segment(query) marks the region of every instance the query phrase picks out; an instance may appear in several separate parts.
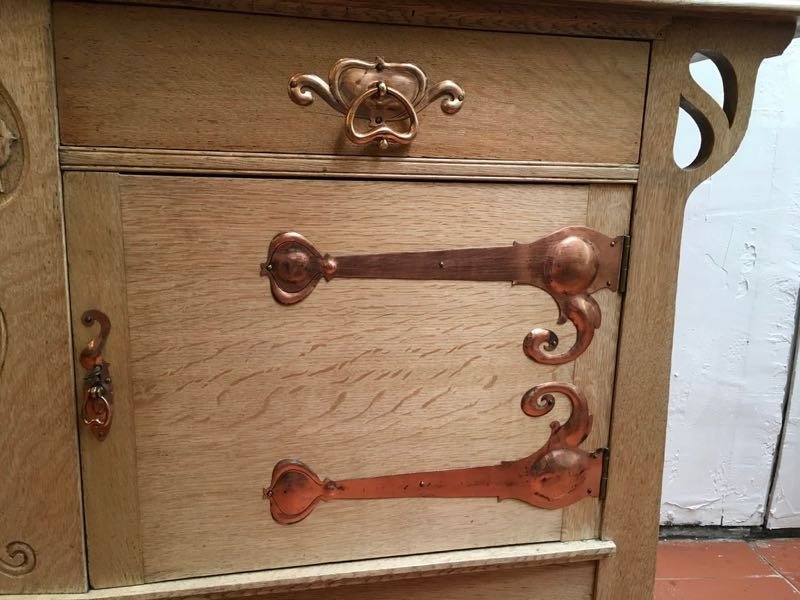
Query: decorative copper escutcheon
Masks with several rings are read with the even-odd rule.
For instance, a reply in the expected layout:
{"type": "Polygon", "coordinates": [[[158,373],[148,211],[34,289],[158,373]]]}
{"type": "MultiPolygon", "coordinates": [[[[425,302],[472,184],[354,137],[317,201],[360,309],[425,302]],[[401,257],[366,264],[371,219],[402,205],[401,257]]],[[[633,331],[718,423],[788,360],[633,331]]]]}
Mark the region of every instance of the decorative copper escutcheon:
{"type": "Polygon", "coordinates": [[[378,56],[374,62],[345,58],[338,60],[331,69],[326,82],[315,74],[296,74],[289,80],[289,98],[300,106],[307,106],[313,103],[315,93],[336,110],[345,115],[345,134],[354,144],[366,144],[376,140],[383,150],[392,142],[399,144],[409,144],[417,135],[419,124],[417,113],[441,97],[441,110],[448,115],[459,111],[465,99],[465,91],[453,81],[445,80],[429,87],[427,77],[421,68],[411,63],[386,62],[378,56]],[[398,129],[392,124],[404,121],[409,122],[405,130],[398,129]],[[356,121],[367,121],[367,128],[360,130],[356,128],[356,121]]]}
{"type": "Polygon", "coordinates": [[[101,330],[86,345],[80,354],[80,363],[87,372],[84,381],[84,402],[82,412],[83,423],[88,426],[92,434],[101,442],[105,439],[111,426],[113,414],[113,385],[109,370],[110,364],[106,362],[102,354],[111,327],[109,317],[99,310],[87,310],[81,317],[82,323],[88,327],[97,322],[101,330]]]}
{"type": "Polygon", "coordinates": [[[565,423],[551,422],[551,435],[545,445],[528,457],[491,466],[414,473],[347,480],[320,479],[305,463],[294,460],[282,460],[275,465],[270,486],[263,491],[263,497],[269,501],[273,519],[282,524],[296,523],[309,515],[320,501],[428,497],[445,498],[496,497],[499,501],[512,498],[543,509],[559,509],[587,497],[600,497],[602,490],[605,448],[590,453],[578,447],[591,432],[592,420],[585,400],[573,386],[565,383],[548,383],[531,389],[522,397],[522,409],[528,416],[537,417],[548,414],[556,404],[554,394],[564,394],[572,404],[572,413],[565,423]]]}
{"type": "Polygon", "coordinates": [[[274,237],[269,247],[267,261],[261,265],[261,275],[269,277],[272,294],[277,301],[287,305],[299,302],[308,296],[322,277],[329,281],[335,277],[422,280],[510,281],[513,285],[528,284],[544,290],[554,299],[559,309],[558,325],[570,320],[578,331],[576,341],[570,349],[561,353],[555,352],[559,342],[557,335],[549,329],[533,329],[522,342],[525,354],[535,361],[544,364],[562,364],[573,360],[586,350],[601,322],[601,309],[591,295],[600,289],[619,290],[625,237],[612,238],[586,227],[575,226],[561,229],[533,243],[490,248],[395,253],[334,257],[322,254],[303,236],[295,232],[282,233],[274,237]]]}

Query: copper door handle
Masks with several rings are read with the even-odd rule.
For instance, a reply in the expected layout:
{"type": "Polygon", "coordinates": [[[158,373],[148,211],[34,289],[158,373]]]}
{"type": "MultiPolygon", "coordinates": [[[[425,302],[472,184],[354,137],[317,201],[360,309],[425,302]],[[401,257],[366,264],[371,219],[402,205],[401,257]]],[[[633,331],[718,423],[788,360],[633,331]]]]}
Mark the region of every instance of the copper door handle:
{"type": "Polygon", "coordinates": [[[106,361],[102,353],[111,329],[110,320],[104,313],[98,310],[88,310],[82,314],[81,322],[88,327],[97,322],[100,326],[100,332],[91,339],[82,350],[79,358],[81,366],[87,371],[84,381],[84,399],[82,411],[82,420],[96,438],[101,442],[105,439],[111,426],[113,414],[113,386],[109,368],[110,364],[106,361]]]}
{"type": "Polygon", "coordinates": [[[601,289],[619,290],[622,273],[624,236],[612,238],[589,228],[576,226],[561,229],[532,243],[497,247],[334,257],[322,254],[302,235],[292,232],[278,234],[270,243],[267,259],[261,266],[261,275],[269,277],[273,297],[282,304],[293,304],[301,301],[311,293],[321,278],[361,278],[427,280],[509,281],[514,285],[526,284],[538,287],[551,295],[559,309],[559,325],[570,319],[578,332],[573,347],[561,353],[554,353],[560,340],[550,329],[533,329],[523,341],[523,350],[528,357],[541,364],[562,364],[573,360],[586,350],[601,322],[600,306],[590,295],[601,289]]]}
{"type": "Polygon", "coordinates": [[[528,457],[491,466],[342,480],[321,479],[305,464],[296,460],[281,460],[274,466],[270,486],[264,489],[263,497],[269,501],[272,518],[280,524],[291,524],[306,518],[320,501],[428,497],[444,498],[495,497],[499,500],[514,499],[545,509],[563,508],[586,497],[600,497],[602,493],[605,448],[590,453],[578,447],[591,432],[592,420],[585,399],[573,386],[563,383],[549,383],[532,388],[522,398],[522,410],[529,416],[538,417],[548,414],[556,403],[553,394],[565,395],[572,403],[572,413],[565,423],[551,422],[551,435],[544,446],[528,457]]]}
{"type": "Polygon", "coordinates": [[[331,107],[345,115],[345,133],[349,140],[356,144],[366,144],[375,141],[384,149],[391,143],[408,144],[416,137],[419,127],[418,112],[437,99],[442,98],[441,107],[446,114],[453,114],[459,111],[465,99],[465,92],[457,83],[446,79],[429,88],[427,77],[422,69],[411,63],[389,63],[379,57],[372,62],[348,58],[341,59],[335,63],[329,74],[327,82],[313,74],[296,74],[289,80],[289,98],[300,106],[312,105],[315,93],[328,103],[331,107]],[[367,121],[367,129],[361,131],[355,127],[357,120],[367,121]],[[391,124],[408,121],[405,131],[398,129],[391,124]]]}

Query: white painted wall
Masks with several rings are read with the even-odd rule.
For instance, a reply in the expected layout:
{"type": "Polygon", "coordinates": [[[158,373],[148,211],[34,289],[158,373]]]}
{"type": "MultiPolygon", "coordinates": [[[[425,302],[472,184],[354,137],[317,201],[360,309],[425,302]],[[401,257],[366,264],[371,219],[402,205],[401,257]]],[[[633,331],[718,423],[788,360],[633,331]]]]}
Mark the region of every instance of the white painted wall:
{"type": "MultiPolygon", "coordinates": [[[[790,390],[789,403],[786,413],[786,423],[780,451],[777,472],[774,480],[767,524],[770,529],[789,528],[800,528],[800,344],[796,343],[795,350],[794,371],[790,390]]],[[[796,335],[800,334],[800,326],[796,335]]]]}
{"type": "MultiPolygon", "coordinates": [[[[796,40],[783,56],[764,61],[759,75],[750,128],[737,155],[710,180],[698,187],[689,199],[685,216],[678,289],[662,507],[662,523],[738,526],[763,524],[781,423],[800,277],[800,41],[796,40]]],[[[712,62],[706,60],[691,65],[693,76],[718,99],[721,95],[721,80],[712,62]]],[[[692,157],[699,136],[688,116],[679,123],[675,157],[692,157]]],[[[794,499],[791,510],[800,511],[800,498],[794,499]]]]}

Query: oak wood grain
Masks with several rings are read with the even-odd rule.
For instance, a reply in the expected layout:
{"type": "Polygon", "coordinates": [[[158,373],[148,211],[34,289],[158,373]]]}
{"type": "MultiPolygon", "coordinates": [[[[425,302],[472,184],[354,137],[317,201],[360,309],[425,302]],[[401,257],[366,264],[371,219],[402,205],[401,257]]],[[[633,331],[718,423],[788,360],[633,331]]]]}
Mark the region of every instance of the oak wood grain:
{"type": "Polygon", "coordinates": [[[55,4],[55,32],[58,94],[62,143],[72,145],[426,157],[512,159],[625,164],[637,163],[649,47],[645,42],[498,33],[441,29],[432,37],[431,29],[161,8],[63,3],[55,4]],[[458,114],[447,116],[434,103],[420,113],[420,133],[412,144],[379,151],[375,145],[356,146],[344,138],[343,117],[319,99],[310,107],[298,107],[287,98],[288,78],[297,73],[316,73],[325,78],[335,62],[343,57],[372,59],[377,52],[388,60],[409,60],[424,68],[431,82],[452,78],[466,90],[467,100],[458,114]]]}
{"type": "MultiPolygon", "coordinates": [[[[322,506],[307,521],[287,527],[273,523],[260,496],[274,464],[282,458],[300,458],[321,475],[341,478],[490,464],[527,455],[547,440],[549,418],[538,421],[522,415],[519,398],[530,386],[548,380],[571,380],[572,365],[556,368],[534,364],[522,354],[521,340],[533,325],[553,325],[557,314],[551,297],[532,288],[499,283],[344,280],[321,284],[301,305],[278,306],[257,274],[271,236],[283,230],[299,230],[324,252],[340,254],[499,245],[534,240],[568,224],[582,224],[586,219],[588,187],[559,185],[453,184],[122,176],[120,186],[125,253],[143,549],[146,581],[364,557],[560,539],[561,512],[540,511],[520,503],[478,499],[434,499],[338,502],[322,506]]],[[[568,345],[575,332],[565,325],[557,329],[568,345]]],[[[557,407],[553,417],[564,419],[568,408],[557,407]]]]}
{"type": "MultiPolygon", "coordinates": [[[[136,449],[131,388],[128,363],[129,351],[123,236],[118,188],[118,175],[111,173],[66,173],[63,182],[74,352],[77,357],[89,339],[97,333],[97,327],[87,328],[80,322],[84,310],[96,309],[105,313],[111,321],[111,333],[102,354],[109,363],[114,387],[113,421],[108,437],[99,442],[85,426],[80,429],[83,491],[90,584],[97,588],[143,583],[143,575],[136,470],[136,449]]],[[[82,405],[84,370],[77,364],[75,382],[79,410],[82,405]]]]}
{"type": "Polygon", "coordinates": [[[85,590],[82,520],[70,346],[59,177],[49,2],[2,0],[0,4],[0,94],[1,116],[13,130],[12,160],[21,165],[12,181],[7,179],[0,196],[0,415],[0,594],[85,590]],[[13,543],[26,550],[12,557],[13,543]]]}
{"type": "MultiPolygon", "coordinates": [[[[593,419],[592,431],[583,445],[588,449],[608,446],[608,435],[611,418],[611,412],[622,294],[604,294],[596,296],[602,312],[602,323],[587,351],[575,361],[574,383],[587,399],[593,419]]],[[[587,226],[612,236],[628,234],[632,199],[632,187],[623,185],[590,185],[586,221],[587,226]]],[[[581,540],[598,538],[600,532],[601,500],[592,498],[565,508],[563,513],[562,540],[581,540]]]]}

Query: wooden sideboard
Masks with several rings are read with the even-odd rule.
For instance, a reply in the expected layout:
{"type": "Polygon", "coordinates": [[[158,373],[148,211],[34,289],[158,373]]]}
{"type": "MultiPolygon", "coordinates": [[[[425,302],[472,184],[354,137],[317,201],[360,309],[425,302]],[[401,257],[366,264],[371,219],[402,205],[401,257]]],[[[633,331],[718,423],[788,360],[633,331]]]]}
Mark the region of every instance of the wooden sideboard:
{"type": "Polygon", "coordinates": [[[84,1],[0,0],[0,465],[0,595],[58,600],[101,598],[501,598],[637,600],[652,598],[674,308],[683,208],[691,191],[731,158],[745,134],[760,62],[783,51],[794,33],[800,3],[640,0],[605,2],[372,2],[193,0],[84,1]],[[702,139],[695,162],[681,169],[671,156],[679,108],[695,121],[702,139]],[[688,65],[698,51],[718,67],[725,95],[720,105],[691,78],[688,65]]]}

